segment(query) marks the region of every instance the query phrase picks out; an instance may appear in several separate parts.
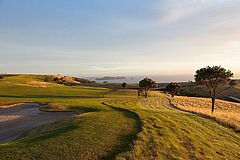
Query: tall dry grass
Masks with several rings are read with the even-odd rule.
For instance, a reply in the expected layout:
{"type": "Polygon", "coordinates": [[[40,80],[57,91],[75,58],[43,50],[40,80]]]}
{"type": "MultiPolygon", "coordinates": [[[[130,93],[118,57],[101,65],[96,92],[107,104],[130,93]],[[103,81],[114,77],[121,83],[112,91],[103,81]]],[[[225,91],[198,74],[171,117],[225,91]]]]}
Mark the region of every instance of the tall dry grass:
{"type": "Polygon", "coordinates": [[[211,99],[209,98],[201,98],[189,97],[177,96],[172,99],[172,101],[173,105],[181,109],[198,113],[204,114],[214,118],[219,121],[232,127],[238,131],[240,131],[240,103],[237,103],[220,100],[216,100],[215,106],[215,110],[213,114],[211,112],[211,99]]]}

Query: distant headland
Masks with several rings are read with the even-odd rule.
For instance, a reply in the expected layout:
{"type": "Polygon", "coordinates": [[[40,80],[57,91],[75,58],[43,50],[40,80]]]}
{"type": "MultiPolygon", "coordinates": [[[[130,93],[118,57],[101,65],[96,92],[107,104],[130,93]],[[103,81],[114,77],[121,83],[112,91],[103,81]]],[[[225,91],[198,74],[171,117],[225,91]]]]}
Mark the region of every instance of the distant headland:
{"type": "Polygon", "coordinates": [[[126,77],[120,76],[114,77],[110,76],[106,76],[101,78],[96,78],[96,80],[115,80],[126,79],[126,77]]]}

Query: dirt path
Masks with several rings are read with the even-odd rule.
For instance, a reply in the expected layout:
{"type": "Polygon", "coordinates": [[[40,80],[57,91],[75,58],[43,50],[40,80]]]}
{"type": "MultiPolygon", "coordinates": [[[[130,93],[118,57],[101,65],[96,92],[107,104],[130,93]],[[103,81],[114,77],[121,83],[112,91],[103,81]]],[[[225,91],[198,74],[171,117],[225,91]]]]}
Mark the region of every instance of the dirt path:
{"type": "Polygon", "coordinates": [[[46,124],[50,123],[69,117],[74,116],[75,112],[45,112],[38,110],[41,106],[40,104],[34,103],[26,103],[28,104],[23,104],[8,106],[1,107],[0,112],[0,143],[14,140],[21,135],[31,130],[36,127],[46,124]]]}

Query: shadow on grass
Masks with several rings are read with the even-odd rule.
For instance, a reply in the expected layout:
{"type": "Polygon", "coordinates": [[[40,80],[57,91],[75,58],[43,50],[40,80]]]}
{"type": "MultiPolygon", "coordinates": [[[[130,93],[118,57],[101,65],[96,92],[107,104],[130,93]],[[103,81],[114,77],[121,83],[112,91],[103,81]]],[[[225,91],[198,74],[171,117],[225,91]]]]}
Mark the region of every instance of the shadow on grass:
{"type": "MultiPolygon", "coordinates": [[[[109,91],[105,90],[107,91],[104,90],[109,88],[98,88],[90,86],[88,86],[84,84],[80,84],[81,87],[83,87],[78,89],[84,89],[82,90],[86,89],[84,90],[89,90],[97,92],[98,91],[102,91],[104,93],[109,91]]],[[[73,85],[73,87],[74,87],[74,86],[73,85]]],[[[77,87],[76,86],[76,88],[77,88],[77,87]]]]}
{"type": "Polygon", "coordinates": [[[109,89],[111,90],[102,94],[104,96],[102,97],[107,97],[107,96],[112,94],[113,93],[117,91],[117,89],[109,89]]]}
{"type": "MultiPolygon", "coordinates": [[[[68,119],[70,120],[66,120],[70,123],[69,125],[61,127],[61,128],[52,129],[45,131],[38,136],[32,137],[30,137],[24,140],[24,138],[23,141],[29,144],[31,143],[35,143],[46,140],[50,138],[52,138],[57,137],[72,131],[79,128],[80,127],[76,124],[70,124],[72,123],[72,119],[68,119]]],[[[86,107],[74,106],[70,106],[69,109],[71,110],[67,111],[67,112],[73,112],[76,114],[84,115],[84,113],[97,112],[101,111],[99,110],[101,109],[86,107]]],[[[22,135],[17,139],[20,139],[25,137],[29,133],[26,133],[22,135]]],[[[38,103],[34,102],[37,104],[47,105],[49,103],[38,103]]],[[[53,111],[56,112],[66,112],[66,111],[53,111]]],[[[53,123],[48,124],[51,125],[55,123],[53,123]]],[[[44,125],[39,127],[42,127],[46,125],[44,125]]],[[[34,129],[40,128],[38,127],[34,129]]],[[[59,120],[58,122],[60,122],[59,120]]]]}
{"type": "Polygon", "coordinates": [[[110,160],[115,159],[115,157],[121,153],[126,152],[132,149],[133,147],[133,145],[132,145],[134,141],[137,137],[137,134],[141,132],[142,130],[142,124],[140,120],[140,117],[134,112],[130,111],[126,109],[116,107],[108,104],[104,102],[102,104],[118,112],[120,112],[125,116],[128,118],[134,119],[134,120],[136,124],[136,128],[137,128],[136,132],[134,132],[126,137],[123,137],[124,141],[125,140],[121,145],[117,146],[109,152],[107,156],[101,158],[104,160],[110,160]]]}
{"type": "Polygon", "coordinates": [[[71,131],[76,130],[74,129],[80,128],[76,125],[69,125],[71,126],[67,126],[65,127],[52,130],[49,130],[48,133],[35,137],[25,140],[25,142],[29,144],[31,143],[35,143],[46,140],[50,138],[60,136],[71,131]]]}
{"type": "Polygon", "coordinates": [[[95,96],[90,95],[88,96],[67,96],[51,95],[26,95],[22,96],[14,95],[0,95],[0,97],[11,98],[45,98],[49,99],[54,98],[60,98],[58,99],[65,98],[102,98],[105,97],[101,95],[95,96]]]}
{"type": "Polygon", "coordinates": [[[74,106],[70,106],[69,109],[74,111],[78,113],[79,114],[81,114],[91,112],[99,112],[100,110],[101,109],[86,107],[74,106]]]}

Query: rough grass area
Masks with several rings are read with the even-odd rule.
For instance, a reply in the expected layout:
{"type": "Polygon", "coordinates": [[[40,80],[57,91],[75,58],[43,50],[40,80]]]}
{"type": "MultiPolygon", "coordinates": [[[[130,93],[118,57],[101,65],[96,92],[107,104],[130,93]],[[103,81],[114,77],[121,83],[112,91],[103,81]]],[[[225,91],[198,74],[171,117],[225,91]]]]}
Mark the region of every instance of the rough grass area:
{"type": "Polygon", "coordinates": [[[220,100],[216,100],[215,109],[213,116],[211,113],[211,99],[209,98],[203,98],[185,97],[177,96],[172,99],[172,103],[177,107],[188,111],[192,111],[198,113],[204,114],[215,118],[221,122],[222,122],[233,127],[236,131],[239,131],[240,129],[240,103],[237,103],[220,100]]]}
{"type": "Polygon", "coordinates": [[[124,99],[120,101],[109,102],[109,104],[123,108],[129,109],[137,113],[141,119],[142,127],[142,131],[138,134],[137,138],[134,142],[132,151],[123,153],[118,156],[117,159],[151,160],[152,159],[200,159],[205,160],[210,159],[214,160],[219,159],[229,159],[235,160],[240,157],[240,136],[232,131],[232,130],[222,126],[215,122],[198,116],[199,115],[183,112],[172,108],[168,100],[164,95],[157,98],[148,98],[147,100],[143,98],[139,99],[124,99]]]}

